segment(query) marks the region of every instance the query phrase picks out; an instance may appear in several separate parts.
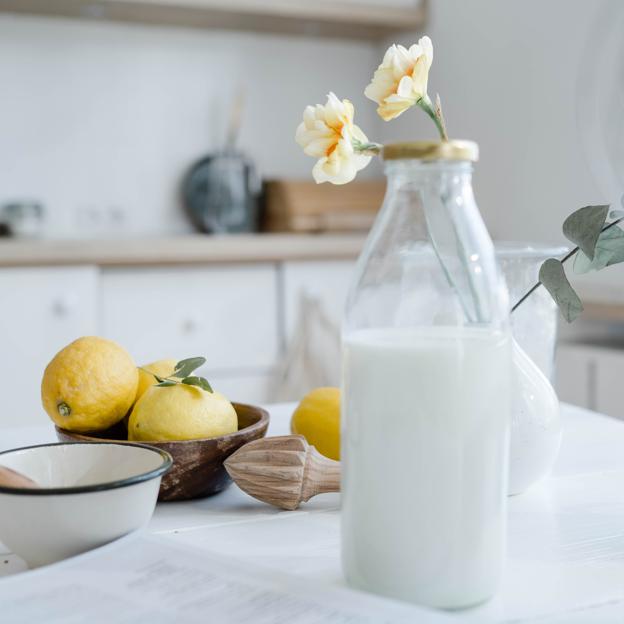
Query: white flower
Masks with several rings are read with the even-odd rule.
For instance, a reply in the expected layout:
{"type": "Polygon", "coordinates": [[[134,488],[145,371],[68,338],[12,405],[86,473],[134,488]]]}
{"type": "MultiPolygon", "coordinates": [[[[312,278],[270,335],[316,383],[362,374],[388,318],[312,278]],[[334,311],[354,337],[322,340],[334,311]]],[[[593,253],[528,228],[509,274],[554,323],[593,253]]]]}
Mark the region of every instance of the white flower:
{"type": "Polygon", "coordinates": [[[363,154],[356,150],[353,143],[368,143],[368,140],[360,128],[353,123],[354,111],[352,103],[348,100],[339,100],[334,93],[329,93],[326,105],[307,106],[304,112],[303,119],[296,132],[296,141],[303,149],[305,154],[318,159],[312,173],[316,183],[329,182],[336,184],[344,184],[353,180],[357,172],[365,167],[371,161],[371,156],[363,154]]]}
{"type": "Polygon", "coordinates": [[[433,48],[431,40],[426,35],[408,49],[400,45],[393,45],[387,50],[381,63],[375,73],[371,82],[366,88],[364,94],[370,99],[378,103],[377,113],[386,121],[393,119],[422,100],[428,100],[427,91],[428,74],[433,60],[433,48]]]}

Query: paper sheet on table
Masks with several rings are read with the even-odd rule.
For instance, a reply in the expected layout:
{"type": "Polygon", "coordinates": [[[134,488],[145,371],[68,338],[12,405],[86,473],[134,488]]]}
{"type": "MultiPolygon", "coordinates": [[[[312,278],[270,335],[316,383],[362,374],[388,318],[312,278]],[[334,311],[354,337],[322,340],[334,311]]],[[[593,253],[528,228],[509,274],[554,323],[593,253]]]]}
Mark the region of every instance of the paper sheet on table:
{"type": "Polygon", "coordinates": [[[88,622],[92,624],[160,624],[176,622],[195,623],[334,624],[397,622],[431,624],[455,621],[452,616],[427,610],[353,591],[315,584],[278,573],[177,544],[170,539],[138,533],[109,545],[58,564],[0,580],[0,619],[3,624],[30,624],[37,622],[70,624],[88,622]]]}

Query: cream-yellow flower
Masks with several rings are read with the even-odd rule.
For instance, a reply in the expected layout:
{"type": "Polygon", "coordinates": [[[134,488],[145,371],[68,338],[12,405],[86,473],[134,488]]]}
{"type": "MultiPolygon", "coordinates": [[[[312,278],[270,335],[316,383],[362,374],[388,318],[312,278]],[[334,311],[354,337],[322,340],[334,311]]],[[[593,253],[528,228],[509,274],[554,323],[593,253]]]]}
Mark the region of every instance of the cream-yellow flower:
{"type": "Polygon", "coordinates": [[[353,123],[354,107],[349,100],[339,100],[334,93],[329,93],[326,105],[307,106],[304,112],[303,121],[298,127],[296,133],[296,141],[303,149],[305,154],[318,159],[312,171],[316,183],[329,182],[336,184],[344,184],[353,180],[359,170],[363,169],[371,160],[372,155],[363,153],[359,146],[368,144],[368,139],[359,127],[353,123]]]}
{"type": "Polygon", "coordinates": [[[425,36],[408,49],[401,45],[393,45],[387,50],[381,63],[375,73],[371,82],[365,89],[365,96],[379,104],[377,111],[380,116],[386,121],[396,118],[406,110],[422,101],[430,106],[430,102],[427,93],[428,74],[433,60],[433,47],[430,38],[425,36]]]}

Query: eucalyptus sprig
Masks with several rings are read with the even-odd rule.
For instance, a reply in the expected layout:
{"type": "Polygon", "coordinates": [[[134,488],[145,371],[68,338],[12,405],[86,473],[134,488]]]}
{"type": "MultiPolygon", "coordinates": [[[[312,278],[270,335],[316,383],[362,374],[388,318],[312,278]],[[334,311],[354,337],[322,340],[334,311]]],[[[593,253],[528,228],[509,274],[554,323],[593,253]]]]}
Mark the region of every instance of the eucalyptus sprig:
{"type": "MultiPolygon", "coordinates": [[[[610,205],[590,205],[579,209],[570,215],[563,223],[563,234],[576,246],[561,259],[549,258],[540,267],[538,282],[510,308],[512,313],[534,292],[541,286],[545,287],[554,300],[567,322],[571,323],[583,312],[583,306],[580,298],[568,280],[563,264],[574,257],[573,269],[574,273],[581,274],[600,270],[612,265],[624,262],[624,230],[617,225],[624,220],[624,213],[620,210],[609,211],[610,205]],[[607,224],[607,218],[614,219],[607,224]]],[[[624,196],[622,202],[624,206],[624,196]]]]}
{"type": "Polygon", "coordinates": [[[161,377],[143,368],[139,368],[146,373],[153,376],[158,383],[154,386],[161,387],[173,386],[177,384],[182,384],[199,387],[208,392],[213,393],[213,389],[207,380],[203,377],[191,375],[195,370],[205,364],[207,358],[201,357],[193,357],[179,361],[175,366],[172,375],[167,377],[161,377]]]}

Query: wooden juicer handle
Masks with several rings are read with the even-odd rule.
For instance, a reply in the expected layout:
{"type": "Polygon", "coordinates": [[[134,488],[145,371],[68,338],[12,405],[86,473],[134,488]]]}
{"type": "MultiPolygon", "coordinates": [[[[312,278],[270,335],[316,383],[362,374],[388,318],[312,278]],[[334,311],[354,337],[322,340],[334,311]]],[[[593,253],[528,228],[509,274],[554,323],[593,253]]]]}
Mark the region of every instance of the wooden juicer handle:
{"type": "Polygon", "coordinates": [[[39,486],[36,482],[21,473],[4,466],[0,466],[0,486],[15,488],[38,488],[39,486]]]}
{"type": "Polygon", "coordinates": [[[242,490],[257,499],[286,510],[293,510],[317,494],[340,491],[340,463],[323,456],[300,435],[288,435],[255,440],[245,445],[232,454],[224,463],[227,472],[242,490]]]}

